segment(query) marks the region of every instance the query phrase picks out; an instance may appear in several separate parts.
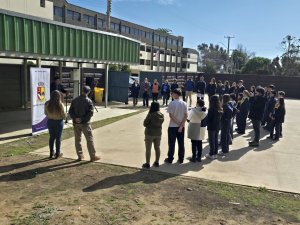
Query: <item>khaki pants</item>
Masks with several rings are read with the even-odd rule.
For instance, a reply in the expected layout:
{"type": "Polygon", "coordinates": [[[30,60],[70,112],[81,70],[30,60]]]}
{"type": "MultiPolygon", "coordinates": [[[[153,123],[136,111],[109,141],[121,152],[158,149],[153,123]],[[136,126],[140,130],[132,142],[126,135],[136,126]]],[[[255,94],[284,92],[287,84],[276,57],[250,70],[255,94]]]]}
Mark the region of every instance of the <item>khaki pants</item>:
{"type": "Polygon", "coordinates": [[[79,158],[83,156],[81,141],[81,138],[83,132],[87,142],[87,146],[90,157],[90,158],[94,158],[96,153],[94,145],[94,143],[91,125],[89,124],[73,124],[73,126],[75,137],[75,142],[76,152],[79,158]]]}
{"type": "Polygon", "coordinates": [[[160,154],[160,148],[161,136],[153,136],[145,135],[145,139],[146,153],[146,163],[150,164],[150,160],[151,154],[152,143],[154,143],[154,147],[156,156],[155,162],[159,162],[160,154]]]}
{"type": "Polygon", "coordinates": [[[186,91],[186,101],[187,103],[189,98],[189,106],[191,106],[192,102],[192,93],[194,92],[190,91],[186,91]]]}

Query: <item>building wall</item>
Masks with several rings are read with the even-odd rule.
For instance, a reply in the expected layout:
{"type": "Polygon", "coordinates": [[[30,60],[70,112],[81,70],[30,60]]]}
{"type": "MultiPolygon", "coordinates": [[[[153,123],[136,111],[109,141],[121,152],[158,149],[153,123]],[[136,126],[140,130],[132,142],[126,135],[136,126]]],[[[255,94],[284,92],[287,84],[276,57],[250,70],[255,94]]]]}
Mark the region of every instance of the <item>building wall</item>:
{"type": "Polygon", "coordinates": [[[0,8],[2,9],[16,12],[33,16],[40,17],[53,20],[53,2],[46,0],[45,1],[45,7],[41,7],[41,1],[39,0],[1,0],[0,8]]]}

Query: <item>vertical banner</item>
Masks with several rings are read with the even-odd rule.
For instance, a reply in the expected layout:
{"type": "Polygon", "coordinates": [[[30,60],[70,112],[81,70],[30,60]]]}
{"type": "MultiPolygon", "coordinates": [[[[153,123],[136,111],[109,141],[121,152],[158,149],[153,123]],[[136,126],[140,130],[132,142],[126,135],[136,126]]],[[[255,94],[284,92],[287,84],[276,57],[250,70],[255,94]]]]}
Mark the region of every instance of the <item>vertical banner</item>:
{"type": "Polygon", "coordinates": [[[43,132],[47,130],[47,118],[45,114],[44,113],[44,108],[45,102],[49,100],[50,98],[50,69],[48,68],[30,68],[31,93],[31,106],[32,134],[34,135],[43,132]]]}

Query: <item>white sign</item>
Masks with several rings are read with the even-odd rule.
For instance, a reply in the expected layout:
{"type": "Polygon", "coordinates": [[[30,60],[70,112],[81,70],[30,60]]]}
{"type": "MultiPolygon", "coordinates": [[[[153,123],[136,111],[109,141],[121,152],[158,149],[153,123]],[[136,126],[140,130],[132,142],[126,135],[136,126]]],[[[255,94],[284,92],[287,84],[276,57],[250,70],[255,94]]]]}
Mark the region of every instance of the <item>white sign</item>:
{"type": "Polygon", "coordinates": [[[47,118],[45,114],[44,113],[44,108],[45,102],[49,100],[50,98],[50,69],[48,68],[30,68],[31,92],[31,102],[32,134],[36,134],[47,131],[47,118]]]}

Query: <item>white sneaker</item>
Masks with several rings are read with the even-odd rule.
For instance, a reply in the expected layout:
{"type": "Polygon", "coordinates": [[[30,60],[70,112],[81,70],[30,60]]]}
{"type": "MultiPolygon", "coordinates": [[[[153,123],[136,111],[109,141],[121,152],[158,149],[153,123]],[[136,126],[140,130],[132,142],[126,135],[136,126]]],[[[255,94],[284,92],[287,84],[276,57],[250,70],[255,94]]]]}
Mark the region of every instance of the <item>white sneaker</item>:
{"type": "Polygon", "coordinates": [[[216,159],[218,157],[216,155],[212,155],[206,154],[205,157],[209,159],[216,159]]]}

